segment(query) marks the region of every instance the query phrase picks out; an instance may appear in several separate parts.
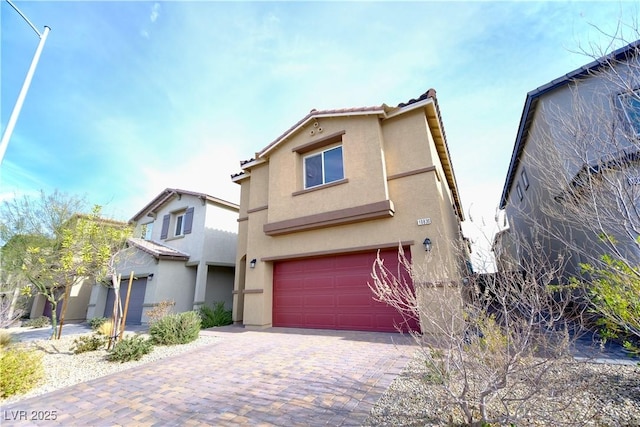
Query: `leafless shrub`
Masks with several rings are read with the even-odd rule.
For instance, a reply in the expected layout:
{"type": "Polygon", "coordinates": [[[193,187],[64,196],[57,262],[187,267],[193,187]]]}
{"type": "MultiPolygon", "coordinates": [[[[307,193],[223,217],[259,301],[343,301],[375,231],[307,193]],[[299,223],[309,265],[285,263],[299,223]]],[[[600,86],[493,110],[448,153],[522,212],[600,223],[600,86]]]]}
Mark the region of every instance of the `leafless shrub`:
{"type": "Polygon", "coordinates": [[[175,301],[171,300],[163,300],[158,303],[151,309],[147,311],[148,321],[150,325],[155,323],[170,314],[172,310],[175,305],[175,301]]]}
{"type": "Polygon", "coordinates": [[[580,317],[567,315],[572,299],[567,289],[557,286],[557,273],[563,268],[563,260],[548,260],[543,253],[522,272],[497,273],[473,275],[462,281],[446,281],[446,272],[437,272],[437,263],[428,260],[421,266],[410,263],[400,247],[398,255],[401,271],[390,271],[379,256],[374,264],[370,286],[377,300],[393,306],[407,319],[420,319],[421,331],[414,331],[410,334],[418,345],[420,357],[428,373],[423,379],[437,385],[442,390],[455,421],[476,425],[487,423],[528,425],[532,420],[545,421],[552,425],[569,425],[583,421],[592,414],[581,414],[574,419],[567,419],[565,411],[584,384],[583,379],[556,381],[557,373],[577,363],[571,356],[571,349],[581,330],[580,317]]]}

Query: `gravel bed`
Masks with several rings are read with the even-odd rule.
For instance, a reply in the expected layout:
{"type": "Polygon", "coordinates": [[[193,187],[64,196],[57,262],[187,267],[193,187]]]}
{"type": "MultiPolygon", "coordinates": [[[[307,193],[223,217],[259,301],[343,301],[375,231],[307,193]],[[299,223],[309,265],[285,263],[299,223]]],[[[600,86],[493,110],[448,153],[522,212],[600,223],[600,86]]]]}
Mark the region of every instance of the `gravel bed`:
{"type": "MultiPolygon", "coordinates": [[[[207,345],[220,339],[207,333],[201,333],[198,339],[188,344],[169,346],[154,346],[152,351],[139,360],[122,363],[118,362],[111,362],[106,360],[107,350],[100,350],[78,354],[73,353],[73,341],[80,336],[85,335],[90,336],[91,332],[81,334],[63,335],[60,340],[35,340],[16,343],[18,345],[36,349],[42,353],[42,359],[45,373],[43,378],[38,386],[25,394],[11,396],[5,399],[0,399],[0,404],[4,405],[16,402],[76,384],[129,369],[141,365],[186,352],[199,347],[207,345]]],[[[125,332],[125,336],[134,335],[148,336],[148,334],[125,332]]]]}
{"type": "MultiPolygon", "coordinates": [[[[564,387],[564,392],[552,396],[537,398],[532,406],[533,414],[520,420],[516,425],[539,426],[559,426],[566,425],[626,427],[640,426],[640,367],[632,365],[574,362],[556,368],[551,374],[553,382],[564,387]]],[[[462,426],[461,411],[453,404],[442,387],[429,380],[423,360],[418,353],[409,363],[405,369],[393,382],[376,404],[365,424],[371,426],[462,426]]],[[[496,404],[493,409],[500,412],[500,407],[496,404]]]]}

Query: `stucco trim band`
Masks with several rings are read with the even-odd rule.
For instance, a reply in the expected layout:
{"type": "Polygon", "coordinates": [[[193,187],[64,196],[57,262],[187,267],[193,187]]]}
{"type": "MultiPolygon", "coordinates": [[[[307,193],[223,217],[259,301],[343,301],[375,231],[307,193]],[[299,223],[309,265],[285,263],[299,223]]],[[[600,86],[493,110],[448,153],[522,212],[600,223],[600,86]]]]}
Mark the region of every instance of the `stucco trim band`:
{"type": "Polygon", "coordinates": [[[324,184],[306,189],[297,191],[292,193],[292,196],[296,196],[319,190],[321,190],[325,189],[329,187],[345,184],[349,182],[348,178],[345,178],[340,180],[331,182],[331,183],[324,184]]]}
{"type": "Polygon", "coordinates": [[[247,210],[247,214],[269,209],[268,208],[268,205],[263,205],[265,206],[260,206],[255,208],[249,209],[247,210]]]}
{"type": "Polygon", "coordinates": [[[440,180],[435,166],[431,166],[423,168],[414,170],[400,173],[392,175],[387,177],[387,181],[414,175],[435,171],[437,176],[438,180],[440,180]]]}
{"type": "Polygon", "coordinates": [[[241,292],[244,294],[256,294],[263,293],[264,291],[264,289],[246,289],[241,292]]]}
{"type": "Polygon", "coordinates": [[[264,257],[259,260],[267,262],[288,260],[306,258],[310,258],[343,254],[347,254],[363,252],[369,252],[380,249],[388,249],[400,246],[405,247],[415,245],[415,240],[411,240],[407,241],[395,242],[375,245],[361,246],[336,250],[330,250],[302,253],[277,256],[264,257]]]}
{"type": "Polygon", "coordinates": [[[332,226],[341,225],[374,219],[394,217],[394,207],[391,199],[355,207],[337,210],[281,221],[264,224],[263,229],[264,233],[270,236],[279,235],[332,226]]]}

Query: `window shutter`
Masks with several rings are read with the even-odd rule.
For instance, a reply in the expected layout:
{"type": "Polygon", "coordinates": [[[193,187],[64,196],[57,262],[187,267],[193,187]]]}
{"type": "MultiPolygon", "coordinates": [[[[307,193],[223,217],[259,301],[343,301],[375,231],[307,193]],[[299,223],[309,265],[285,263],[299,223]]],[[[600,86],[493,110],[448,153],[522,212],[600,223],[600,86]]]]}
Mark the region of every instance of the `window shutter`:
{"type": "Polygon", "coordinates": [[[186,210],[184,220],[184,234],[190,234],[192,231],[192,227],[194,211],[194,207],[191,207],[186,210]]]}
{"type": "Polygon", "coordinates": [[[168,214],[163,217],[163,221],[162,226],[160,239],[165,239],[168,237],[168,233],[170,220],[170,215],[168,214]]]}

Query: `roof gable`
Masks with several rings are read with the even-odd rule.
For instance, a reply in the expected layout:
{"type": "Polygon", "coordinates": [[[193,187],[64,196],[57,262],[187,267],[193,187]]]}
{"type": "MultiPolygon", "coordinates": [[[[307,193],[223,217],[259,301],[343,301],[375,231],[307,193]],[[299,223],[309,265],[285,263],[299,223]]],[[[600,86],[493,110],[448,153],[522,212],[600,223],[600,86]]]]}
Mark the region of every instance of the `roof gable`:
{"type": "Polygon", "coordinates": [[[165,205],[175,197],[178,197],[182,195],[187,195],[196,197],[206,202],[210,202],[225,208],[239,212],[239,205],[202,193],[172,188],[166,188],[157,196],[131,218],[130,223],[138,221],[145,216],[149,214],[156,213],[165,205]]]}

